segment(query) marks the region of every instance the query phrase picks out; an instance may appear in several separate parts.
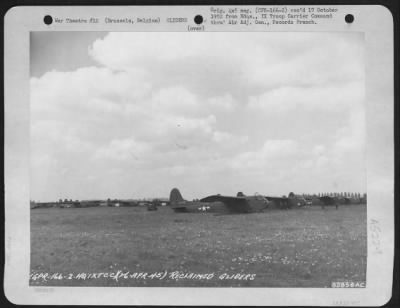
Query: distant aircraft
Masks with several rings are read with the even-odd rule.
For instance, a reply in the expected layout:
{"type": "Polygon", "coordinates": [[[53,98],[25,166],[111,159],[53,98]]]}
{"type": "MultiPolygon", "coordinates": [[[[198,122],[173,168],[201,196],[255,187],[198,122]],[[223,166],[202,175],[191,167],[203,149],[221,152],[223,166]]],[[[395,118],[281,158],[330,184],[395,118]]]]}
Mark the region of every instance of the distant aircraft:
{"type": "Polygon", "coordinates": [[[266,199],[270,202],[270,206],[269,207],[273,209],[291,209],[293,204],[292,203],[290,199],[286,197],[281,197],[265,196],[266,199]]]}
{"type": "Polygon", "coordinates": [[[269,201],[264,197],[260,195],[250,196],[246,196],[239,192],[237,197],[230,196],[214,195],[206,197],[198,201],[185,201],[177,188],[171,189],[170,198],[170,204],[172,209],[176,212],[201,212],[224,213],[249,213],[261,211],[269,206],[269,201]]]}
{"type": "Polygon", "coordinates": [[[322,203],[321,206],[323,210],[325,207],[326,206],[335,206],[336,210],[338,210],[338,200],[336,198],[328,196],[323,196],[318,199],[320,199],[322,203]]]}

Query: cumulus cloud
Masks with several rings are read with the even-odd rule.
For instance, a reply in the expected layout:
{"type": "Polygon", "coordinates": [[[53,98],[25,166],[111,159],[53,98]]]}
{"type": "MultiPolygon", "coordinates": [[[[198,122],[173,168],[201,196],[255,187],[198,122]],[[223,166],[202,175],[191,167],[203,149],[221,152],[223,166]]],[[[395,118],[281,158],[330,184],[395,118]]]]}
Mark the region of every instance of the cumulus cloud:
{"type": "Polygon", "coordinates": [[[233,161],[233,167],[238,168],[268,168],[266,167],[278,168],[277,164],[281,162],[285,162],[285,158],[292,157],[299,157],[297,141],[293,140],[268,140],[264,142],[261,148],[257,149],[253,151],[247,151],[239,154],[233,161]]]}
{"type": "Polygon", "coordinates": [[[210,108],[215,108],[220,109],[223,111],[233,111],[233,110],[235,107],[235,103],[233,99],[231,94],[226,94],[222,96],[220,96],[212,97],[207,100],[209,101],[207,101],[210,106],[210,108]]]}
{"type": "Polygon", "coordinates": [[[271,113],[280,112],[286,112],[295,109],[301,109],[307,111],[312,111],[314,110],[330,112],[341,111],[349,111],[353,105],[359,105],[363,102],[364,94],[364,84],[361,82],[355,82],[342,85],[329,86],[303,87],[283,87],[274,89],[266,92],[258,96],[250,96],[248,102],[248,108],[253,110],[271,113]]]}
{"type": "Polygon", "coordinates": [[[60,194],[69,198],[86,198],[89,191],[94,197],[145,197],[167,195],[172,186],[183,186],[193,198],[208,192],[234,193],[238,190],[270,189],[272,193],[280,194],[288,189],[310,191],[332,187],[334,181],[356,188],[362,187],[359,177],[347,179],[349,172],[360,173],[363,167],[357,160],[363,152],[365,139],[363,35],[355,33],[344,34],[294,33],[134,33],[120,32],[108,34],[94,41],[88,48],[88,54],[98,66],[87,66],[71,71],[63,71],[55,68],[39,77],[31,77],[31,129],[33,194],[39,198],[57,199],[60,194]],[[291,180],[301,178],[306,174],[314,176],[308,182],[291,180]],[[332,178],[321,177],[331,171],[332,178]]]}
{"type": "Polygon", "coordinates": [[[125,139],[119,140],[120,139],[112,140],[108,145],[101,147],[96,150],[94,154],[94,158],[102,161],[115,160],[127,162],[132,161],[138,160],[142,156],[147,154],[149,149],[146,144],[138,142],[131,138],[127,138],[129,139],[125,139]]]}
{"type": "Polygon", "coordinates": [[[151,74],[154,83],[173,83],[182,84],[191,89],[201,92],[202,88],[213,95],[222,95],[228,92],[239,96],[242,91],[261,91],[266,88],[270,89],[279,87],[329,85],[333,82],[341,83],[363,80],[363,60],[362,35],[356,33],[345,36],[332,33],[328,36],[324,33],[267,33],[263,32],[195,33],[197,34],[175,32],[171,33],[134,33],[120,32],[110,34],[103,38],[96,40],[89,51],[91,55],[99,64],[117,70],[144,69],[151,74]],[[183,41],[185,47],[181,48],[183,41]],[[207,82],[207,90],[204,86],[207,82]]]}
{"type": "Polygon", "coordinates": [[[188,112],[193,112],[197,104],[195,95],[186,89],[182,87],[173,87],[169,88],[163,88],[153,94],[149,103],[152,104],[151,108],[155,111],[160,110],[164,111],[168,113],[176,114],[180,114],[188,112]]]}
{"type": "Polygon", "coordinates": [[[350,109],[349,120],[348,125],[342,128],[339,133],[338,138],[334,145],[336,150],[340,153],[346,153],[356,151],[362,151],[365,149],[366,135],[366,117],[364,108],[354,108],[354,107],[350,109]]]}

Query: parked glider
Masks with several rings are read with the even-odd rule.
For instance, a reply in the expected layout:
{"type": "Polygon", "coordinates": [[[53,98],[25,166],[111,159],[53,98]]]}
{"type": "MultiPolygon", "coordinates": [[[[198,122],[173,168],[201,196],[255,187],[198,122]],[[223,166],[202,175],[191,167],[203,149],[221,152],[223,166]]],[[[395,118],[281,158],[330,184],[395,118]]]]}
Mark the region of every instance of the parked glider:
{"type": "Polygon", "coordinates": [[[248,213],[261,211],[267,208],[270,202],[264,197],[260,195],[252,196],[245,196],[242,194],[236,197],[230,196],[214,195],[206,197],[198,201],[185,201],[178,189],[174,188],[170,194],[170,204],[172,209],[176,212],[202,212],[225,213],[248,213]]]}
{"type": "Polygon", "coordinates": [[[321,206],[324,210],[325,206],[335,206],[336,210],[338,209],[338,202],[337,198],[328,196],[323,196],[319,198],[321,201],[322,202],[321,206]]]}

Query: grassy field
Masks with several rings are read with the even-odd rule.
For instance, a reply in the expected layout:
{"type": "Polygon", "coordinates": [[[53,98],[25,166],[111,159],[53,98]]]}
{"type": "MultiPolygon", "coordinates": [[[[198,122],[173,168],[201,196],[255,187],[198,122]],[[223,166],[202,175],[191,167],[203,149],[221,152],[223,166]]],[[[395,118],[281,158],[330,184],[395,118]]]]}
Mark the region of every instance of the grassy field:
{"type": "Polygon", "coordinates": [[[319,207],[305,208],[293,210],[271,210],[261,213],[234,215],[215,215],[208,213],[175,213],[166,206],[152,213],[141,207],[131,208],[92,208],[60,209],[56,208],[31,210],[31,285],[64,286],[148,286],[261,287],[330,287],[332,281],[365,281],[367,260],[366,205],[341,206],[338,210],[327,206],[324,211],[319,207]]]}

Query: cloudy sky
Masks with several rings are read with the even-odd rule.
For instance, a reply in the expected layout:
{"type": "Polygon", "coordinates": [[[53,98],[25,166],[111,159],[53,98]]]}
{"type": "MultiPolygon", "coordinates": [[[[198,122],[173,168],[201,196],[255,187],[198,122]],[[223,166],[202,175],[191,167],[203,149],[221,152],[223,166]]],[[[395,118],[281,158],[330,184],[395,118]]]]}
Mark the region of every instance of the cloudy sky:
{"type": "Polygon", "coordinates": [[[135,198],[168,196],[171,188],[178,187],[186,199],[199,198],[216,193],[232,195],[239,191],[249,194],[286,195],[291,191],[308,193],[332,191],[366,191],[365,175],[364,36],[359,33],[239,33],[158,33],[34,32],[31,38],[31,199],[44,201],[62,198],[82,199],[99,198],[135,198]]]}

